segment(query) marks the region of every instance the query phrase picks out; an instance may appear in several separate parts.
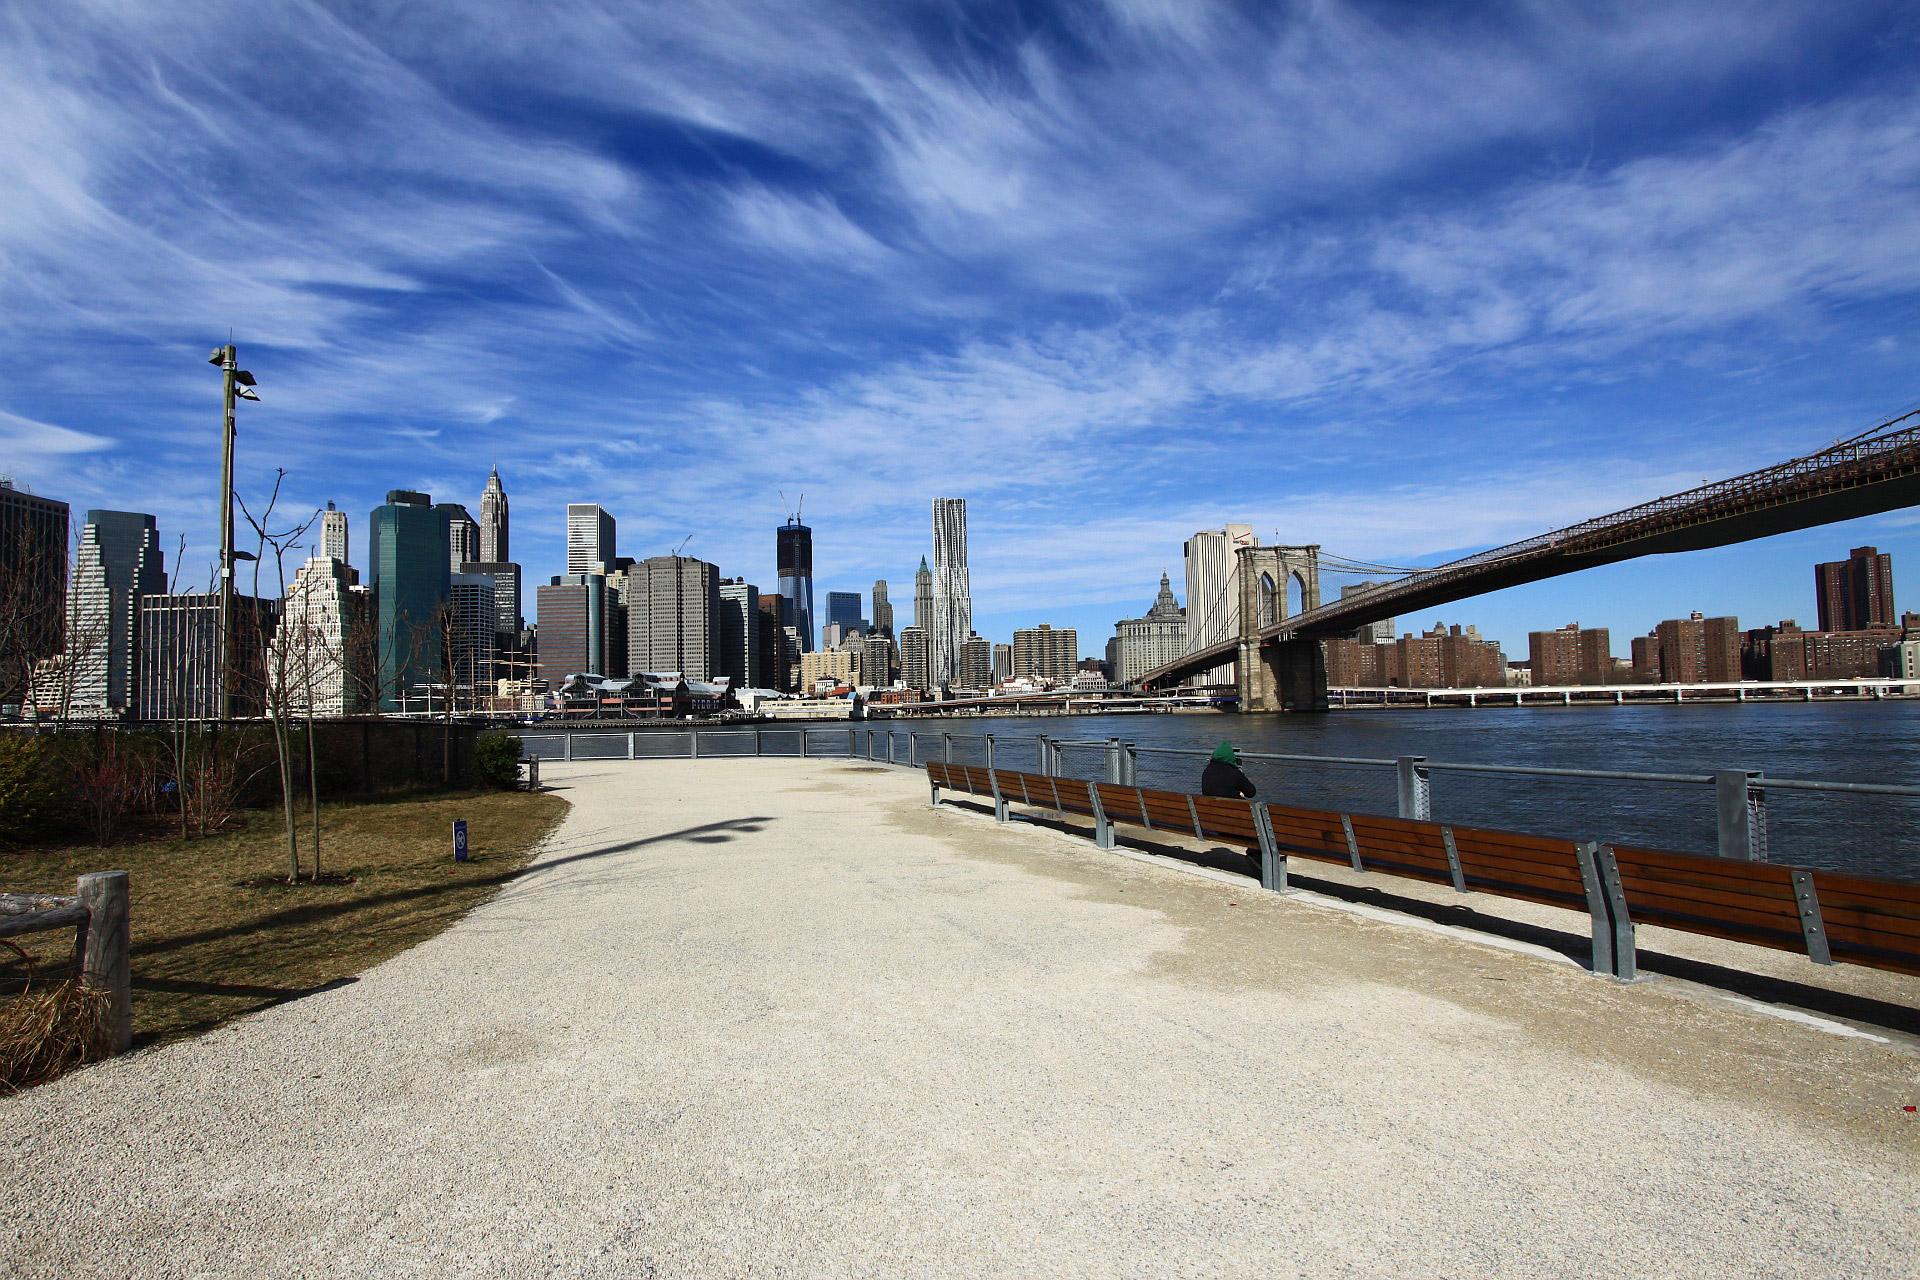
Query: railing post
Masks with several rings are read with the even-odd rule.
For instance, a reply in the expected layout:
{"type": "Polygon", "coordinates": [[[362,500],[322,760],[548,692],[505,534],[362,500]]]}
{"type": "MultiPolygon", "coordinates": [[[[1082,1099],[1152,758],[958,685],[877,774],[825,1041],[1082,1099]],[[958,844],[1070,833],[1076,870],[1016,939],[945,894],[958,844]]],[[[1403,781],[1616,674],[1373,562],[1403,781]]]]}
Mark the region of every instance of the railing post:
{"type": "Polygon", "coordinates": [[[626,757],[630,762],[636,758],[636,733],[630,732],[625,736],[627,737],[626,750],[626,757]]]}
{"type": "Polygon", "coordinates": [[[1129,741],[1123,743],[1124,763],[1124,775],[1122,779],[1122,785],[1138,786],[1137,753],[1135,744],[1129,741]]]}
{"type": "Polygon", "coordinates": [[[953,758],[952,751],[952,735],[950,731],[942,731],[943,745],[943,762],[951,763],[953,758]]]}
{"type": "Polygon", "coordinates": [[[699,741],[697,729],[689,729],[689,757],[695,759],[699,759],[699,741]]]}
{"type": "Polygon", "coordinates": [[[850,724],[848,729],[847,742],[847,759],[856,758],[857,754],[856,745],[856,738],[857,730],[850,724]]]}
{"type": "Polygon", "coordinates": [[[1124,782],[1121,743],[1117,737],[1108,737],[1106,748],[1106,779],[1109,784],[1121,786],[1124,782]]]}
{"type": "Polygon", "coordinates": [[[571,762],[573,758],[573,740],[571,731],[565,731],[563,734],[564,747],[563,752],[563,757],[565,761],[571,762]]]}
{"type": "Polygon", "coordinates": [[[984,742],[984,759],[985,767],[991,775],[995,767],[995,744],[994,735],[986,734],[984,742]]]}
{"type": "Polygon", "coordinates": [[[763,753],[762,731],[758,726],[754,730],[755,752],[755,757],[760,757],[763,753]]]}
{"type": "Polygon", "coordinates": [[[918,768],[917,747],[917,731],[908,730],[908,768],[918,768]]]}
{"type": "Polygon", "coordinates": [[[1397,759],[1398,773],[1398,814],[1401,818],[1425,821],[1431,818],[1430,779],[1425,756],[1402,756],[1397,759]]]}
{"type": "Polygon", "coordinates": [[[120,1054],[130,1047],[132,1032],[129,938],[130,875],[125,870],[85,874],[78,878],[78,897],[89,912],[83,935],[75,940],[82,985],[105,992],[109,999],[108,1017],[98,1049],[107,1054],[120,1054]]]}
{"type": "Polygon", "coordinates": [[[895,756],[895,750],[894,731],[891,726],[886,730],[887,752],[887,761],[891,765],[896,763],[895,756]]]}
{"type": "Polygon", "coordinates": [[[1764,790],[1759,781],[1763,775],[1760,771],[1720,770],[1715,773],[1719,856],[1733,860],[1764,862],[1768,856],[1764,790]]]}

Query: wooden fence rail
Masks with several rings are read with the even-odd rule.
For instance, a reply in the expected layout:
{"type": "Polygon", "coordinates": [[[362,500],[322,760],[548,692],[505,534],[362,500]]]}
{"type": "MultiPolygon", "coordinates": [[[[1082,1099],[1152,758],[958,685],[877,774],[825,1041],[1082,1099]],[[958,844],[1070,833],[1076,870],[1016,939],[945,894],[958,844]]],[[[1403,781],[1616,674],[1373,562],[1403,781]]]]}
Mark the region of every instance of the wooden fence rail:
{"type": "Polygon", "coordinates": [[[118,1054],[130,1047],[132,1032],[129,929],[130,877],[127,871],[108,871],[80,875],[75,896],[0,893],[0,939],[72,927],[76,930],[73,968],[81,984],[106,993],[110,1000],[104,1047],[108,1054],[118,1054]]]}

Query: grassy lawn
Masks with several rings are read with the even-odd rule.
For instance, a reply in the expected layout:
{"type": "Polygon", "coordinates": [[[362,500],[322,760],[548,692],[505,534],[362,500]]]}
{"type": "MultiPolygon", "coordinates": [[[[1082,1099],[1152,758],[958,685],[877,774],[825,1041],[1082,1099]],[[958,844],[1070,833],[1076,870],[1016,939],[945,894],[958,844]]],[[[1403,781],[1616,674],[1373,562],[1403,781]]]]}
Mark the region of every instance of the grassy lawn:
{"type": "MultiPolygon", "coordinates": [[[[201,840],[155,839],[110,847],[33,848],[0,854],[0,890],[72,893],[77,874],[121,868],[131,872],[132,985],[136,1047],[197,1034],[247,1012],[301,996],[352,976],[438,933],[488,897],[528,861],[540,839],[558,823],[568,804],[556,795],[489,792],[398,796],[322,806],[322,871],[352,877],[351,883],[290,886],[272,880],[287,873],[285,834],[277,811],[245,813],[236,830],[201,840]],[[470,861],[452,862],[450,824],[457,817],[469,822],[470,861]]],[[[43,977],[63,977],[71,959],[71,930],[19,937],[43,977]]],[[[18,955],[0,947],[0,992],[18,991],[22,968],[18,955]]],[[[310,868],[310,815],[302,814],[302,862],[310,868]]]]}

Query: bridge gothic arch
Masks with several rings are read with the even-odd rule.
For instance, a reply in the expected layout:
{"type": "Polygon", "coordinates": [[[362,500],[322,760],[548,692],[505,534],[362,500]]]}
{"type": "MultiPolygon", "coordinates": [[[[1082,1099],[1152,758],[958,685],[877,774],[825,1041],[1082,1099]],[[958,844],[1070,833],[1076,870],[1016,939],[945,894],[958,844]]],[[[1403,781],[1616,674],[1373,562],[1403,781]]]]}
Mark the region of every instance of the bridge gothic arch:
{"type": "MultiPolygon", "coordinates": [[[[1236,569],[1240,630],[1236,667],[1242,711],[1294,709],[1312,710],[1313,696],[1300,692],[1312,686],[1314,670],[1293,671],[1302,661],[1323,673],[1324,661],[1317,639],[1262,644],[1261,631],[1280,625],[1293,615],[1288,588],[1298,581],[1301,595],[1301,613],[1320,608],[1319,544],[1297,546],[1239,547],[1236,569]]],[[[1324,676],[1319,681],[1318,707],[1324,709],[1324,676]]]]}

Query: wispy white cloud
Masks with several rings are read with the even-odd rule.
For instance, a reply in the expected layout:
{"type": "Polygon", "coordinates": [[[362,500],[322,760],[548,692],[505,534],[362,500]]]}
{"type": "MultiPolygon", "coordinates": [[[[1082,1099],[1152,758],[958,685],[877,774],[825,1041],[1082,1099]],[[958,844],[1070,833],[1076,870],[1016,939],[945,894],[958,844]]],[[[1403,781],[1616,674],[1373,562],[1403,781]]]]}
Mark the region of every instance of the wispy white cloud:
{"type": "MultiPolygon", "coordinates": [[[[1353,2],[1279,8],[1131,0],[1034,7],[772,3],[277,6],[192,12],[101,2],[0,24],[0,331],[0,389],[18,413],[65,421],[63,359],[80,350],[111,387],[65,429],[107,444],[83,452],[0,444],[82,495],[106,497],[133,451],[186,511],[201,503],[210,427],[203,343],[234,329],[267,392],[247,418],[243,468],[288,465],[304,494],[353,502],[502,462],[529,537],[553,538],[561,504],[591,488],[642,540],[693,527],[728,567],[759,573],[780,489],[829,495],[822,544],[862,573],[923,540],[927,496],[964,491],[981,507],[981,582],[1036,604],[1152,571],[1190,527],[1235,515],[1388,559],[1430,546],[1489,454],[1524,455],[1539,477],[1447,526],[1456,546],[1497,540],[1641,496],[1668,471],[1640,460],[1665,448],[1690,471],[1760,462],[1806,426],[1804,415],[1671,445],[1688,413],[1652,400],[1595,432],[1597,387],[1653,380],[1680,361],[1755,381],[1920,284],[1920,98],[1911,66],[1761,100],[1723,86],[1794,65],[1805,46],[1865,39],[1880,5],[1518,4],[1472,16],[1353,2]],[[246,16],[247,58],[227,57],[222,14],[246,16]],[[1039,546],[1080,558],[1088,578],[1039,562],[1039,546]]],[[[1894,333],[1845,338],[1886,379],[1901,361],[1894,333]]]]}

